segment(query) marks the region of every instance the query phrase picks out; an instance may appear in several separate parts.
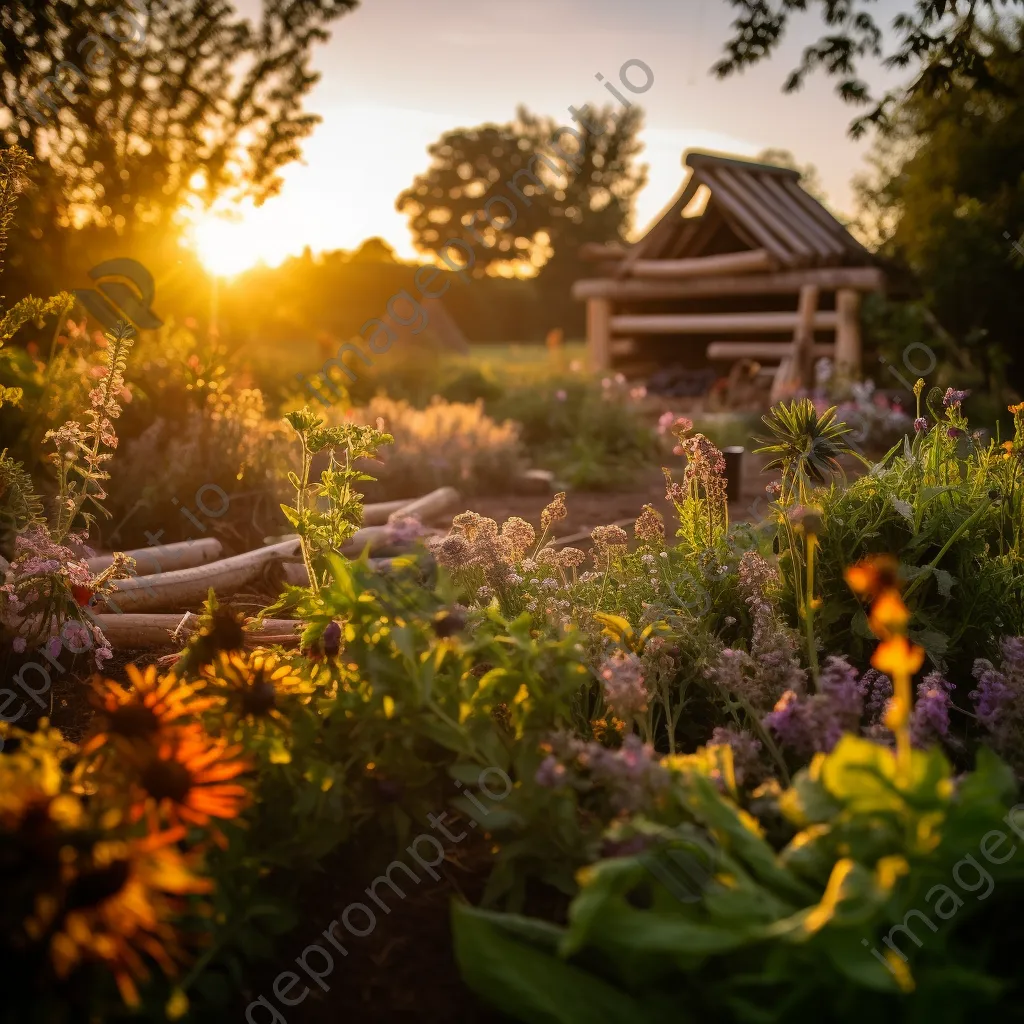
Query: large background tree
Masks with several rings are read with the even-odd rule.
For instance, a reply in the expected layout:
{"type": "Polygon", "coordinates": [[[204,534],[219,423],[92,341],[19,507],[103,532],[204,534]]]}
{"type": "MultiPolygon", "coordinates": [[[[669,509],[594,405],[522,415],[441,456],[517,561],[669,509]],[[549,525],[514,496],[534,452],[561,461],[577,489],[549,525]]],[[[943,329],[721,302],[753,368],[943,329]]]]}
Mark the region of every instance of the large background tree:
{"type": "Polygon", "coordinates": [[[300,154],[300,144],[320,118],[303,110],[303,101],[318,77],[308,66],[312,45],[327,39],[326,25],[355,6],[358,0],[264,0],[259,24],[251,24],[226,0],[62,0],[52,3],[6,0],[0,9],[0,131],[6,143],[18,142],[36,159],[32,186],[21,211],[8,262],[9,290],[51,291],[111,253],[140,256],[154,249],[170,254],[176,244],[184,208],[209,205],[217,199],[265,199],[279,188],[281,168],[300,154]]]}
{"type": "Polygon", "coordinates": [[[820,68],[839,79],[835,90],[847,102],[870,107],[867,113],[851,122],[851,133],[859,136],[871,124],[888,125],[891,113],[907,94],[938,96],[958,84],[1006,95],[1007,88],[977,30],[987,26],[1005,8],[1024,8],[1024,0],[916,0],[894,18],[889,30],[895,39],[887,39],[885,29],[871,12],[875,0],[727,0],[742,11],[733,23],[735,33],[726,43],[727,55],[713,69],[722,78],[771,56],[782,41],[791,16],[817,8],[829,29],[817,42],[805,48],[800,65],[791,72],[784,85],[787,92],[800,88],[809,74],[820,68]],[[864,60],[880,60],[886,67],[912,71],[909,87],[875,96],[859,71],[864,60]]]}
{"type": "Polygon", "coordinates": [[[995,31],[980,33],[974,42],[985,51],[987,64],[1009,88],[997,94],[977,90],[970,79],[954,76],[949,90],[939,95],[916,94],[896,111],[892,131],[878,142],[874,156],[875,171],[860,181],[863,224],[883,253],[910,267],[920,281],[928,307],[962,348],[961,369],[977,371],[980,383],[996,394],[1008,371],[1012,386],[1024,393],[1024,272],[1007,236],[1015,241],[1024,229],[1024,19],[995,31]]]}
{"type": "Polygon", "coordinates": [[[396,207],[407,215],[416,246],[424,252],[440,253],[450,237],[462,238],[475,249],[477,274],[492,268],[519,273],[542,270],[541,281],[553,288],[562,287],[578,270],[577,253],[582,243],[622,241],[632,226],[634,197],[646,181],[646,167],[635,160],[643,145],[636,138],[642,124],[642,111],[635,107],[617,113],[610,107],[600,110],[582,109],[573,128],[581,137],[579,144],[567,131],[556,135],[560,123],[520,108],[514,122],[450,131],[429,148],[431,164],[396,201],[396,207]],[[515,221],[503,200],[490,207],[490,226],[482,214],[486,204],[499,195],[515,206],[515,221]],[[540,188],[530,182],[529,171],[536,175],[540,188]],[[515,181],[519,191],[506,184],[515,181]]]}

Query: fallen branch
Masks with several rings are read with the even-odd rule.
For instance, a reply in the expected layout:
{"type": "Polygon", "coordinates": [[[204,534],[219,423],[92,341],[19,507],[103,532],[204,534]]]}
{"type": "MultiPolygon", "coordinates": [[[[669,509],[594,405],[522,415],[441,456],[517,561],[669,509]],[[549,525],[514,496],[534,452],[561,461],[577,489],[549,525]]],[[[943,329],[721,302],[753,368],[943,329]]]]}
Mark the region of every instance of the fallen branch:
{"type": "Polygon", "coordinates": [[[293,539],[201,566],[152,575],[134,577],[116,581],[113,594],[106,599],[105,606],[117,613],[156,611],[197,606],[204,601],[210,588],[222,594],[232,594],[259,579],[266,564],[288,558],[296,558],[300,555],[298,540],[293,539]]]}
{"type": "MultiPolygon", "coordinates": [[[[189,612],[184,618],[178,614],[147,613],[143,614],[99,614],[92,619],[103,631],[112,644],[120,648],[138,650],[165,646],[172,647],[183,647],[187,641],[188,635],[198,626],[199,616],[189,612]]],[[[245,630],[246,646],[274,643],[286,644],[296,642],[305,625],[303,621],[280,619],[265,619],[258,630],[245,630]]]]}
{"type": "Polygon", "coordinates": [[[403,499],[401,500],[367,504],[363,509],[363,517],[362,521],[364,526],[385,525],[390,517],[395,513],[399,513],[415,499],[403,499]]]}
{"type": "Polygon", "coordinates": [[[451,487],[441,487],[409,503],[400,510],[391,514],[388,518],[390,522],[400,517],[414,516],[420,519],[421,523],[426,523],[458,504],[461,499],[459,492],[451,487]]]}
{"type": "MultiPolygon", "coordinates": [[[[204,565],[220,559],[222,555],[222,546],[219,540],[210,538],[146,547],[123,552],[136,560],[136,570],[140,575],[157,574],[204,565]]],[[[95,575],[110,567],[113,560],[112,554],[101,554],[87,559],[87,564],[95,575]]]]}

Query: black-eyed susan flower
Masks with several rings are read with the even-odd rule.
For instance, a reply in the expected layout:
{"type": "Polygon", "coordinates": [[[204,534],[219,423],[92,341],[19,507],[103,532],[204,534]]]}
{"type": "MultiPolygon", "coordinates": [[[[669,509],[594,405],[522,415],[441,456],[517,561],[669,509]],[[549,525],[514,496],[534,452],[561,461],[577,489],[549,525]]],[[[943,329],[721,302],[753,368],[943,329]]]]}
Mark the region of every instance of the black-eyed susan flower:
{"type": "Polygon", "coordinates": [[[250,769],[250,762],[242,756],[242,746],[209,737],[199,727],[188,727],[160,737],[148,750],[135,752],[135,777],[132,783],[130,818],[137,821],[148,812],[154,820],[162,820],[176,826],[192,825],[207,826],[214,819],[228,820],[238,817],[249,801],[250,793],[243,784],[231,781],[250,769]]]}
{"type": "Polygon", "coordinates": [[[183,910],[182,897],[209,893],[213,883],[195,873],[193,866],[173,845],[184,836],[180,828],[137,839],[99,841],[85,849],[69,850],[62,866],[64,881],[59,917],[51,928],[50,953],[56,974],[63,979],[83,962],[101,962],[112,974],[126,1003],[135,1007],[139,1002],[137,983],[149,977],[146,957],[157,963],[167,975],[173,975],[183,957],[179,934],[172,922],[183,910]]]}
{"type": "Polygon", "coordinates": [[[91,753],[111,741],[151,742],[162,733],[193,718],[213,704],[210,698],[196,696],[194,690],[172,674],[160,676],[152,665],[143,670],[130,664],[125,671],[133,687],[130,692],[113,680],[97,677],[92,682],[93,692],[92,699],[98,710],[94,735],[84,744],[83,753],[91,753]]]}
{"type": "Polygon", "coordinates": [[[239,716],[252,718],[271,717],[283,720],[278,710],[278,700],[285,695],[308,695],[314,690],[313,684],[307,681],[287,662],[270,653],[258,651],[250,655],[221,654],[212,665],[203,670],[203,677],[207,685],[207,692],[223,695],[239,716]]]}

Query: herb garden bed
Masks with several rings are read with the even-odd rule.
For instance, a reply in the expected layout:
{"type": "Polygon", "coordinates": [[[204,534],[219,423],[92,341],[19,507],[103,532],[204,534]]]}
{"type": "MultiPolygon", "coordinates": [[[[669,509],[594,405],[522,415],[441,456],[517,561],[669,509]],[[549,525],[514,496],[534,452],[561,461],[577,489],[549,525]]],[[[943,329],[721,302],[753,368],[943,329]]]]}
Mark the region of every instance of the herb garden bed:
{"type": "Polygon", "coordinates": [[[917,430],[856,478],[842,473],[848,428],[802,399],[766,416],[765,469],[778,474],[755,521],[741,521],[727,503],[723,453],[681,418],[662,510],[646,502],[629,531],[606,518],[577,546],[567,496],[556,493],[533,522],[462,511],[438,534],[408,542],[382,566],[350,551],[363,518],[361,468],[393,439],[368,425],[324,423],[307,408],[286,415],[297,453],[285,515],[296,535],[256,561],[296,554],[297,584],[246,576],[234,607],[209,599],[180,649],[130,662],[80,610],[89,598],[108,603],[127,592],[128,559],[91,568],[74,529],[97,483],[130,339],[114,334],[89,426],[67,425],[52,436],[61,491],[48,516],[22,467],[3,458],[5,514],[19,534],[3,579],[3,627],[13,639],[0,735],[0,857],[9,896],[0,909],[0,958],[22,982],[6,999],[13,1020],[66,1024],[83,1020],[322,1021],[344,1012],[368,1020],[634,1021],[971,1020],[983,1007],[1013,1020],[1020,997],[1018,969],[1003,944],[1017,941],[1024,881],[1024,806],[1016,802],[1024,758],[1023,406],[1013,406],[1014,439],[998,444],[970,430],[959,393],[918,390],[917,430]],[[61,644],[89,655],[99,673],[58,662],[61,644]],[[303,623],[299,640],[282,640],[274,619],[303,623]]]}

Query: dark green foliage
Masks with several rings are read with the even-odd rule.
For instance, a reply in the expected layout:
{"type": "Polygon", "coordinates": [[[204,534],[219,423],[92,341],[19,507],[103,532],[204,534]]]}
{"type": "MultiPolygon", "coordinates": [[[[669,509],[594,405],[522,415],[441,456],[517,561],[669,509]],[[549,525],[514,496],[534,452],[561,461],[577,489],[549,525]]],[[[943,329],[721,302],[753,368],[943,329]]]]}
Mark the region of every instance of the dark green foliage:
{"type": "Polygon", "coordinates": [[[262,201],[280,188],[279,169],[299,156],[301,143],[320,119],[301,108],[318,75],[309,68],[312,46],[327,39],[326,26],[355,6],[356,0],[263,0],[257,24],[241,17],[233,4],[209,0],[140,1],[134,8],[105,0],[42,4],[16,0],[0,10],[0,50],[5,71],[0,87],[0,108],[12,119],[1,135],[6,143],[18,142],[39,161],[34,177],[36,191],[28,227],[42,232],[42,240],[12,249],[11,264],[25,290],[41,291],[55,274],[71,275],[67,244],[88,238],[92,264],[105,246],[144,239],[164,249],[174,233],[173,216],[190,198],[205,205],[225,195],[262,201]],[[84,218],[91,224],[85,235],[63,231],[59,225],[84,218]]]}
{"type": "Polygon", "coordinates": [[[869,112],[851,122],[851,135],[860,136],[870,124],[886,126],[891,109],[904,94],[905,90],[891,90],[879,98],[874,96],[858,69],[865,58],[882,62],[888,67],[913,71],[909,93],[939,97],[959,81],[974,91],[1005,95],[1006,83],[975,31],[982,18],[994,16],[1007,6],[1021,7],[1020,0],[917,0],[891,21],[898,41],[891,49],[885,39],[885,27],[863,6],[841,0],[781,0],[777,4],[758,0],[728,0],[740,12],[732,26],[736,33],[725,43],[727,56],[714,66],[718,77],[725,77],[772,55],[781,44],[791,16],[810,7],[818,8],[829,32],[803,51],[801,63],[785,80],[787,93],[801,88],[809,74],[820,68],[840,79],[835,91],[847,103],[872,106],[869,112]]]}
{"type": "Polygon", "coordinates": [[[1013,842],[1018,821],[1003,820],[1017,790],[1011,773],[989,753],[953,790],[950,767],[939,751],[915,754],[913,784],[896,787],[892,752],[849,736],[815,769],[802,772],[778,803],[801,831],[779,851],[762,836],[757,822],[733,802],[726,773],[713,781],[700,763],[681,764],[660,816],[681,805],[688,819],[713,831],[716,838],[716,875],[696,899],[679,899],[648,866],[652,857],[665,859],[666,848],[603,860],[579,874],[580,888],[563,926],[456,905],[453,914],[456,951],[463,974],[476,991],[521,1021],[563,1024],[716,1020],[734,1022],[850,1020],[955,1022],[973,1020],[980,1006],[1010,1008],[1020,993],[1013,963],[995,955],[1000,938],[984,932],[1008,905],[1019,910],[1024,892],[1024,855],[1008,856],[1000,866],[982,856],[983,837],[999,831],[1007,852],[1020,849],[1013,842]],[[910,961],[905,965],[891,952],[892,971],[871,953],[888,936],[910,961]],[[937,915],[935,886],[948,888],[944,908],[937,915]],[[918,938],[899,931],[906,922],[918,938]]]}

